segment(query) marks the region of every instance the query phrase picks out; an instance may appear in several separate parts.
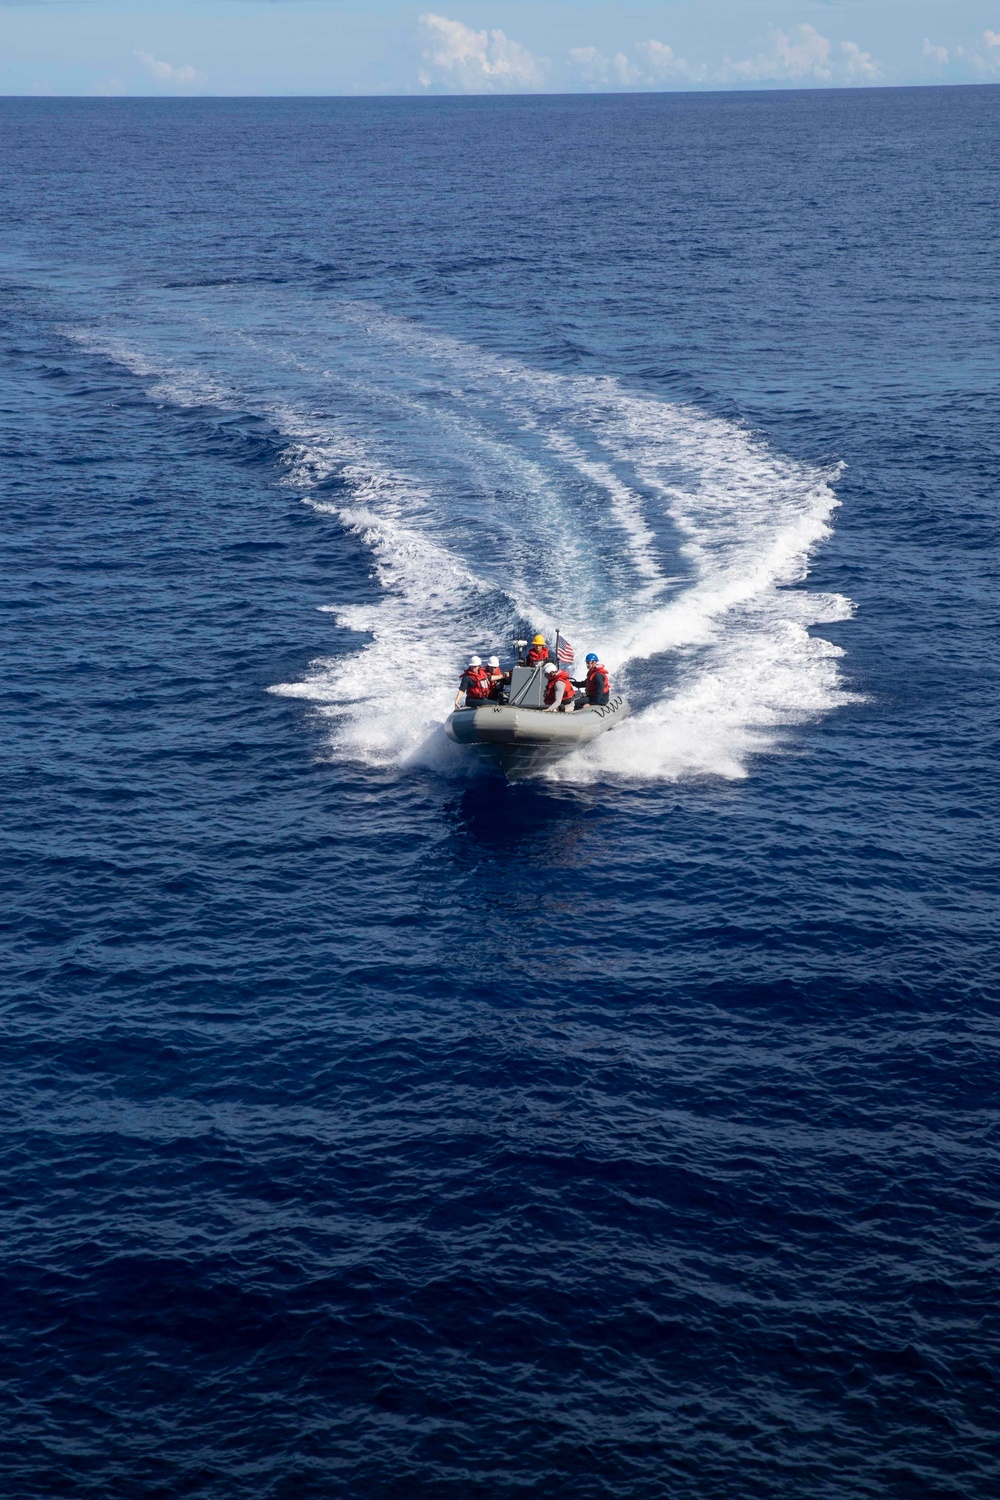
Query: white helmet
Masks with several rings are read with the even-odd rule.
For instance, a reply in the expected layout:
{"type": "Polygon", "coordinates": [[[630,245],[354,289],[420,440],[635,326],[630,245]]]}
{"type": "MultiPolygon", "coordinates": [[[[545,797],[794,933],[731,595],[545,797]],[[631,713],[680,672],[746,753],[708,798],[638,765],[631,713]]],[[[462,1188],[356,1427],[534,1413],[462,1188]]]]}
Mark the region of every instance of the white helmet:
{"type": "Polygon", "coordinates": [[[488,659],[487,665],[491,667],[499,667],[500,664],[498,656],[494,655],[488,659]]]}
{"type": "Polygon", "coordinates": [[[547,662],[543,668],[545,675],[551,675],[557,671],[557,667],[555,663],[547,662]]]}
{"type": "Polygon", "coordinates": [[[468,662],[469,667],[477,667],[481,666],[481,658],[477,655],[473,655],[468,662]]]}

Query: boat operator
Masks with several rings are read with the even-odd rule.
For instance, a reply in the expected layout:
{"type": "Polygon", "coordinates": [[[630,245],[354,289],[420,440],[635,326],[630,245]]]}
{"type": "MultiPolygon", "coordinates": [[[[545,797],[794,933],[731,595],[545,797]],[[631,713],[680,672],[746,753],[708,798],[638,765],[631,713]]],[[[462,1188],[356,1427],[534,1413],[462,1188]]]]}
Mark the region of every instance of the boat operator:
{"type": "Polygon", "coordinates": [[[475,707],[489,698],[491,689],[489,676],[479,656],[473,655],[462,676],[455,700],[455,710],[464,707],[475,707]]]}
{"type": "Polygon", "coordinates": [[[608,672],[595,653],[591,652],[586,657],[587,674],[585,679],[574,682],[574,686],[585,690],[588,704],[592,706],[602,706],[608,704],[610,697],[610,680],[608,672]]]}
{"type": "Polygon", "coordinates": [[[546,706],[545,711],[551,713],[559,711],[571,713],[574,709],[575,691],[573,683],[565,669],[559,668],[556,663],[548,662],[543,669],[546,676],[545,701],[546,706]]]}
{"type": "Polygon", "coordinates": [[[545,636],[539,633],[534,636],[529,650],[525,658],[525,665],[537,665],[551,660],[551,654],[545,636]]]}

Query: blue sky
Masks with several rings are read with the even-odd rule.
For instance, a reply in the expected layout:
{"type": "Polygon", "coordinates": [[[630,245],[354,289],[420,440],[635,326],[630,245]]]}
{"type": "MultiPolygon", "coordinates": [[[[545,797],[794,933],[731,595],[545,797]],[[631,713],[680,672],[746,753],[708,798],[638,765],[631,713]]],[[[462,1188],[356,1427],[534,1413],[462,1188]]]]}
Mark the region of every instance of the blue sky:
{"type": "Polygon", "coordinates": [[[574,3],[518,0],[466,4],[456,0],[368,0],[129,0],[0,0],[0,92],[8,94],[159,95],[459,93],[857,86],[1000,81],[1000,0],[685,0],[578,0],[574,3]]]}

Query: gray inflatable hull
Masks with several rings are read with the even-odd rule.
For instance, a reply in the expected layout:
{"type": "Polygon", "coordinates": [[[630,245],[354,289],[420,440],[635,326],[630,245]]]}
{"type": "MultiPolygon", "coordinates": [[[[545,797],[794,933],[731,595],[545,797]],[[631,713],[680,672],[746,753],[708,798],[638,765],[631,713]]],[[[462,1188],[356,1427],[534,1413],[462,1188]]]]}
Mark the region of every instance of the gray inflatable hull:
{"type": "Polygon", "coordinates": [[[582,708],[570,713],[548,713],[536,708],[512,707],[491,703],[455,710],[445,724],[447,734],[459,744],[477,747],[484,758],[500,765],[509,779],[529,774],[607,732],[628,715],[630,708],[627,700],[619,694],[603,706],[582,708]]]}

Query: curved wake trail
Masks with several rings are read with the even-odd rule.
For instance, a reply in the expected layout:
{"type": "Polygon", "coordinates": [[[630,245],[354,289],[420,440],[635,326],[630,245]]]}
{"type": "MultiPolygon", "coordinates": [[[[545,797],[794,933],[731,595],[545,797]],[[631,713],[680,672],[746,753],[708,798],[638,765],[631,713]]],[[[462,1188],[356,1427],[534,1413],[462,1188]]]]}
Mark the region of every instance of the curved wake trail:
{"type": "MultiPolygon", "coordinates": [[[[850,618],[853,606],[844,596],[796,589],[807,577],[811,554],[830,533],[840,465],[818,467],[784,457],[741,427],[695,408],[632,393],[611,377],[568,376],[539,372],[366,307],[348,310],[367,332],[430,365],[445,365],[461,376],[467,412],[499,407],[519,435],[543,433],[546,450],[581,478],[629,555],[635,581],[617,605],[586,616],[568,588],[555,611],[575,640],[590,630],[607,663],[624,674],[639,710],[614,733],[562,761],[549,774],[558,779],[588,779],[616,774],[645,779],[705,775],[744,777],[752,755],[779,748],[783,731],[856,699],[843,685],[838,665],[843,650],[809,633],[812,626],[850,618]],[[662,657],[675,667],[664,678],[662,657]]],[[[553,612],[521,603],[522,612],[552,628],[553,612]]]]}
{"type": "Polygon", "coordinates": [[[631,392],[615,378],[540,372],[366,306],[347,306],[309,338],[256,330],[246,308],[231,308],[229,323],[213,322],[221,368],[192,368],[96,333],[69,335],[149,381],[152,397],[183,406],[206,404],[264,415],[282,440],[282,482],[363,541],[373,559],[374,598],[362,605],[325,605],[340,628],[369,637],[361,646],[312,663],[306,678],[271,690],[308,700],[329,720],[331,753],[377,766],[462,761],[440,732],[465,654],[507,650],[517,622],[568,635],[580,652],[596,648],[634,700],[635,712],[616,732],[569,757],[549,773],[560,779],[745,776],[751,755],[779,748],[786,730],[853,699],[840,680],[840,649],[809,634],[811,626],[851,616],[847,598],[803,590],[812,553],[830,532],[838,467],[819,468],[782,456],[740,426],[689,406],[631,392]]]}

